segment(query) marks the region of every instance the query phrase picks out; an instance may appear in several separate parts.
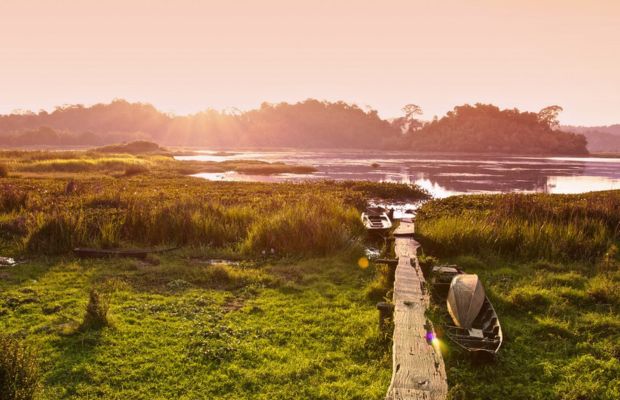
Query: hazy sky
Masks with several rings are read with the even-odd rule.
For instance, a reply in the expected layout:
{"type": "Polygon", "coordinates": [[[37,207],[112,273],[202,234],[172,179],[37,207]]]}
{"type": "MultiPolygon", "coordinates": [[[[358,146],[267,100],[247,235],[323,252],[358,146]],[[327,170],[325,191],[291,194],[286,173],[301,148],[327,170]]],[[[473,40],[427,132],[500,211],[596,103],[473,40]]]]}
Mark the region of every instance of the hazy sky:
{"type": "Polygon", "coordinates": [[[263,102],[296,101],[311,97],[329,100],[343,100],[377,108],[383,117],[398,116],[404,103],[417,103],[424,109],[426,118],[443,114],[457,104],[483,102],[535,111],[553,103],[565,107],[561,122],[586,125],[620,123],[620,0],[385,1],[326,1],[258,0],[254,1],[54,0],[0,0],[0,113],[20,109],[51,109],[60,104],[108,102],[114,98],[154,103],[161,110],[183,114],[211,107],[249,109],[263,102]]]}

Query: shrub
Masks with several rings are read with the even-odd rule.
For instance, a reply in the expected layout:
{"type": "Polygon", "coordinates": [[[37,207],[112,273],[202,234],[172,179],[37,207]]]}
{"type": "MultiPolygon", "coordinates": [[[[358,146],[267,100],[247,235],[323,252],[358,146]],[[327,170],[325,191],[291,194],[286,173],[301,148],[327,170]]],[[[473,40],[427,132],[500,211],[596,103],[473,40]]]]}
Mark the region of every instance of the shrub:
{"type": "Polygon", "coordinates": [[[130,165],[126,167],[124,174],[124,176],[133,176],[141,174],[145,174],[149,172],[149,170],[146,166],[139,164],[133,164],[135,165],[130,165]]]}
{"type": "Polygon", "coordinates": [[[28,194],[27,192],[15,189],[12,185],[5,185],[2,187],[0,187],[0,212],[7,212],[16,211],[22,208],[26,207],[28,200],[28,194]]]}
{"type": "Polygon", "coordinates": [[[69,251],[77,245],[86,241],[87,231],[83,213],[79,212],[75,213],[65,213],[60,210],[48,216],[39,215],[37,221],[30,234],[26,239],[26,247],[29,251],[50,254],[56,254],[69,251]]]}
{"type": "Polygon", "coordinates": [[[0,178],[4,178],[8,176],[8,167],[6,165],[2,164],[0,164],[0,178]]]}
{"type": "Polygon", "coordinates": [[[250,253],[271,253],[271,248],[276,255],[305,255],[310,254],[325,255],[352,245],[362,232],[362,228],[357,211],[343,208],[335,199],[315,196],[310,196],[297,204],[280,210],[270,217],[261,220],[253,225],[241,250],[250,253]]]}
{"type": "Polygon", "coordinates": [[[0,334],[0,398],[3,400],[29,400],[34,398],[39,386],[39,375],[38,364],[36,356],[32,349],[19,340],[9,336],[0,334]]]}
{"type": "Polygon", "coordinates": [[[158,144],[152,142],[141,140],[131,142],[122,144],[117,144],[100,147],[93,150],[94,152],[107,153],[128,153],[132,154],[151,153],[158,153],[165,152],[165,149],[161,148],[158,144]]]}
{"type": "Polygon", "coordinates": [[[99,329],[109,325],[108,317],[109,305],[109,295],[97,289],[93,288],[90,292],[89,297],[89,302],[86,308],[86,313],[81,327],[84,329],[99,329]]]}

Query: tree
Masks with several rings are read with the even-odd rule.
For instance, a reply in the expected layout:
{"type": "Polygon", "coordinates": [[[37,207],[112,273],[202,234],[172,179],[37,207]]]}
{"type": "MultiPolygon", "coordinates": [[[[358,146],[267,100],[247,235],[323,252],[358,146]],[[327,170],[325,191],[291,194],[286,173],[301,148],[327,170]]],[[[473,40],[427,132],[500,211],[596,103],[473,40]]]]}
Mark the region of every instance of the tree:
{"type": "Polygon", "coordinates": [[[406,104],[402,109],[403,112],[407,121],[411,121],[416,119],[415,116],[418,116],[423,114],[421,107],[415,104],[406,104]]]}
{"type": "Polygon", "coordinates": [[[404,119],[400,119],[401,128],[404,132],[408,132],[420,129],[423,125],[421,121],[416,118],[423,114],[421,107],[415,104],[407,104],[401,109],[405,115],[404,119]]]}
{"type": "Polygon", "coordinates": [[[540,110],[538,114],[538,118],[540,122],[545,123],[552,129],[556,129],[559,125],[559,121],[558,119],[559,113],[563,111],[562,107],[557,105],[553,105],[544,108],[540,110]]]}

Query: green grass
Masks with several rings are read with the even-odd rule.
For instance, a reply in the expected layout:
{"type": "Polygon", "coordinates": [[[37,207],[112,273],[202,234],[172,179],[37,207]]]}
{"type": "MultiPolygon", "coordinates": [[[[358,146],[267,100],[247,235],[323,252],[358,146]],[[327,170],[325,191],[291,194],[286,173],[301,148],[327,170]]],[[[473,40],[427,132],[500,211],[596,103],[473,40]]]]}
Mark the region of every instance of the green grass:
{"type": "MultiPolygon", "coordinates": [[[[417,229],[426,255],[439,256],[439,263],[455,263],[470,273],[478,273],[498,313],[504,334],[504,343],[495,363],[476,363],[446,340],[443,345],[451,399],[616,399],[620,397],[620,263],[617,252],[620,192],[604,192],[584,195],[566,196],[527,195],[473,196],[433,201],[424,205],[418,217],[417,229]]],[[[435,305],[431,313],[438,327],[444,320],[443,305],[435,305]]]]}
{"type": "Polygon", "coordinates": [[[4,332],[25,336],[28,343],[39,348],[42,379],[41,399],[131,398],[136,399],[202,398],[257,399],[320,398],[329,399],[382,399],[391,375],[390,345],[378,339],[377,317],[374,303],[364,300],[363,291],[369,272],[358,268],[354,259],[343,258],[311,259],[303,261],[213,267],[187,253],[162,257],[158,266],[129,260],[104,261],[36,260],[11,271],[0,283],[4,314],[0,319],[0,329],[4,332]],[[111,325],[98,330],[80,330],[91,287],[106,283],[113,288],[108,315],[111,325]]]}
{"type": "MultiPolygon", "coordinates": [[[[602,275],[594,273],[588,264],[560,264],[564,272],[548,271],[538,262],[514,262],[499,258],[482,259],[480,268],[466,268],[467,272],[479,274],[498,313],[504,334],[504,342],[496,361],[486,363],[476,362],[443,338],[443,348],[452,399],[504,398],[515,399],[615,399],[620,395],[620,303],[616,294],[620,285],[620,272],[602,275]]],[[[436,327],[444,320],[437,304],[434,311],[436,327]]],[[[454,262],[463,266],[459,257],[442,259],[443,262],[454,262]]]]}
{"type": "Polygon", "coordinates": [[[187,175],[205,172],[221,172],[234,171],[245,174],[267,175],[288,173],[297,174],[308,174],[316,171],[315,167],[300,165],[290,165],[278,162],[272,163],[254,160],[228,160],[220,162],[204,161],[178,161],[173,159],[171,154],[161,149],[152,148],[153,143],[132,142],[126,145],[115,145],[102,147],[87,151],[68,151],[54,152],[32,151],[0,151],[0,164],[6,177],[10,171],[25,177],[47,176],[60,173],[70,176],[82,176],[86,173],[114,176],[130,176],[146,172],[151,169],[159,175],[175,175],[182,174],[187,175]]]}

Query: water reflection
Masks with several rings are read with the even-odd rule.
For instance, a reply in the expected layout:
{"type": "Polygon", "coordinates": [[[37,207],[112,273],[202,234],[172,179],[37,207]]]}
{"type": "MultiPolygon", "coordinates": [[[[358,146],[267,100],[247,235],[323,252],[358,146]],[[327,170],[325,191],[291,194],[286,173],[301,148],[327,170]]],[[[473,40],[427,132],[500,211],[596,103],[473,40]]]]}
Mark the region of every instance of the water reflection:
{"type": "Polygon", "coordinates": [[[353,151],[341,152],[325,151],[309,152],[279,151],[259,152],[251,151],[221,156],[206,152],[200,155],[177,157],[178,159],[216,161],[254,159],[272,162],[278,161],[290,164],[313,165],[319,170],[315,173],[306,175],[285,174],[273,176],[261,176],[237,174],[233,172],[196,175],[206,179],[228,181],[279,181],[321,179],[341,180],[348,179],[415,183],[425,188],[437,197],[444,197],[456,194],[472,193],[523,192],[575,193],[599,190],[620,189],[620,158],[524,157],[500,157],[473,155],[429,155],[398,152],[371,152],[353,151]]]}

